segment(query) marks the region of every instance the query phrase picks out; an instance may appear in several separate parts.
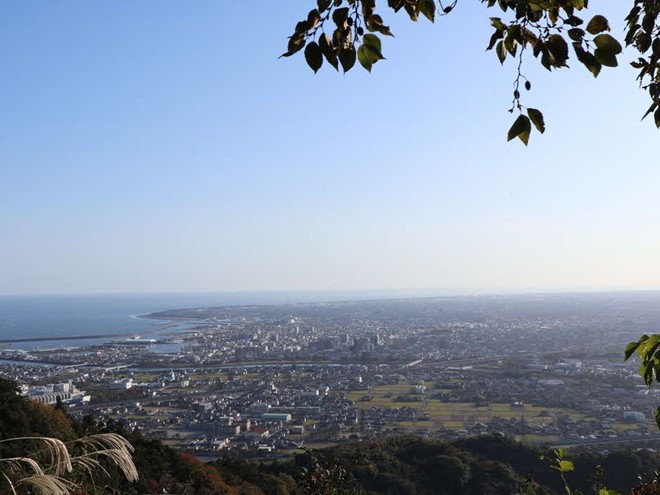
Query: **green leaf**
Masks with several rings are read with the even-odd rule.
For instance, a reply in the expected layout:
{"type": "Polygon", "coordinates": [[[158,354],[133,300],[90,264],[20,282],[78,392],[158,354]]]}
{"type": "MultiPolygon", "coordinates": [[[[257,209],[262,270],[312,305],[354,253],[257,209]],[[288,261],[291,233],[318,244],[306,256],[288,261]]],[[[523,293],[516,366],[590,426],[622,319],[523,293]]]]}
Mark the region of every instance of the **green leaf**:
{"type": "Polygon", "coordinates": [[[419,0],[419,10],[429,21],[434,22],[435,19],[436,7],[434,0],[419,0]]]}
{"type": "Polygon", "coordinates": [[[579,26],[579,25],[583,24],[583,20],[580,18],[573,15],[570,15],[564,22],[569,25],[575,27],[579,26]]]}
{"type": "Polygon", "coordinates": [[[505,47],[510,54],[515,57],[517,49],[517,43],[522,40],[520,26],[515,25],[511,27],[508,31],[506,36],[504,42],[505,47]]]}
{"type": "Polygon", "coordinates": [[[528,108],[527,111],[529,118],[536,128],[540,133],[544,133],[545,127],[543,115],[539,110],[532,108],[528,108]]]}
{"type": "Polygon", "coordinates": [[[650,362],[645,361],[638,367],[638,374],[643,377],[646,385],[650,387],[653,381],[654,375],[653,377],[654,369],[650,362]]]}
{"type": "Polygon", "coordinates": [[[352,44],[349,48],[345,48],[339,51],[338,57],[341,65],[344,71],[344,72],[348,72],[354,65],[356,60],[356,52],[355,48],[352,44]]]}
{"type": "Polygon", "coordinates": [[[302,35],[311,28],[308,21],[304,20],[297,23],[294,30],[296,35],[302,35]]]}
{"type": "Polygon", "coordinates": [[[639,344],[637,351],[638,355],[645,361],[649,361],[652,359],[653,355],[660,345],[660,334],[654,334],[650,336],[644,336],[640,339],[639,344]]]}
{"type": "Polygon", "coordinates": [[[486,51],[490,50],[495,46],[496,42],[504,37],[502,31],[498,30],[496,30],[493,34],[490,39],[489,44],[486,49],[486,51]]]}
{"type": "Polygon", "coordinates": [[[650,48],[653,40],[650,34],[642,31],[635,37],[634,43],[635,41],[635,46],[639,52],[644,53],[650,48]]]}
{"type": "Polygon", "coordinates": [[[376,52],[373,48],[367,45],[361,45],[357,51],[357,56],[358,60],[363,67],[370,73],[374,63],[383,58],[380,54],[376,52]]]}
{"type": "Polygon", "coordinates": [[[307,22],[309,26],[308,30],[309,29],[312,29],[318,25],[318,24],[321,20],[318,9],[312,9],[308,14],[307,22]]]}
{"type": "Polygon", "coordinates": [[[326,10],[330,7],[330,5],[332,2],[332,0],[317,0],[318,11],[322,12],[326,10]]]}
{"type": "Polygon", "coordinates": [[[321,50],[319,46],[316,42],[312,42],[307,45],[304,52],[304,55],[308,65],[315,73],[321,68],[323,61],[323,55],[321,50]]]}
{"type": "Polygon", "coordinates": [[[643,116],[641,120],[643,120],[650,114],[656,110],[657,107],[658,109],[658,103],[653,102],[651,105],[647,110],[643,116]]]}
{"type": "Polygon", "coordinates": [[[381,16],[374,14],[365,19],[366,25],[368,30],[372,32],[379,32],[384,35],[390,36],[394,36],[390,30],[389,26],[384,25],[381,16]]]}
{"type": "Polygon", "coordinates": [[[374,62],[370,56],[365,45],[362,45],[358,50],[357,56],[361,66],[368,70],[367,71],[371,72],[371,67],[373,66],[374,62]]]}
{"type": "Polygon", "coordinates": [[[397,12],[404,6],[405,2],[405,0],[388,0],[388,6],[394,10],[396,12],[397,12]]]}
{"type": "Polygon", "coordinates": [[[524,29],[522,33],[523,33],[523,42],[525,42],[529,43],[534,47],[538,42],[538,37],[532,31],[528,29],[524,29]]]}
{"type": "MultiPolygon", "coordinates": [[[[374,13],[376,6],[376,0],[363,0],[361,6],[362,14],[365,20],[371,17],[374,13]]],[[[349,5],[353,3],[353,1],[349,1],[349,5]]]]}
{"type": "Polygon", "coordinates": [[[660,407],[654,411],[654,417],[659,428],[660,428],[660,407]]]}
{"type": "Polygon", "coordinates": [[[413,3],[406,1],[404,4],[404,9],[408,14],[411,20],[415,22],[418,20],[419,8],[419,4],[413,3]]]}
{"type": "Polygon", "coordinates": [[[367,71],[371,72],[373,64],[380,60],[384,59],[381,52],[381,40],[376,35],[370,34],[366,34],[363,38],[363,44],[357,49],[357,58],[360,63],[367,71]]]}
{"type": "Polygon", "coordinates": [[[305,39],[298,35],[294,35],[289,38],[289,40],[287,48],[287,52],[283,53],[280,57],[288,57],[296,53],[302,49],[305,45],[305,39]]]}
{"type": "Polygon", "coordinates": [[[558,67],[566,66],[566,62],[568,59],[568,44],[561,35],[557,34],[553,34],[549,36],[546,45],[552,56],[554,60],[551,65],[558,67]]]}
{"type": "Polygon", "coordinates": [[[336,52],[333,45],[332,46],[332,41],[328,35],[324,33],[322,33],[319,38],[319,46],[321,51],[327,62],[333,66],[338,71],[338,60],[336,52]]]}
{"type": "Polygon", "coordinates": [[[348,18],[349,9],[346,7],[334,10],[332,14],[332,18],[338,28],[343,28],[348,18]]]}
{"type": "Polygon", "coordinates": [[[559,468],[560,472],[564,473],[565,472],[569,472],[574,471],[574,465],[572,461],[568,460],[561,460],[559,463],[559,468]]]}
{"type": "Polygon", "coordinates": [[[499,41],[496,46],[496,53],[501,64],[503,64],[505,60],[507,55],[507,51],[503,42],[504,41],[499,41]]]}
{"type": "Polygon", "coordinates": [[[626,347],[624,353],[624,361],[627,361],[632,355],[636,350],[640,344],[639,342],[630,342],[626,347]]]}
{"type": "Polygon", "coordinates": [[[657,14],[655,14],[651,12],[647,12],[644,16],[642,22],[642,28],[647,32],[653,32],[653,31],[655,27],[655,18],[657,14]]]}
{"type": "Polygon", "coordinates": [[[506,25],[502,22],[500,18],[494,17],[490,17],[491,25],[497,29],[497,30],[504,31],[508,29],[506,25]]]}
{"type": "Polygon", "coordinates": [[[618,62],[614,53],[597,48],[594,52],[594,55],[597,61],[604,66],[609,67],[618,67],[618,62]]]}
{"type": "Polygon", "coordinates": [[[361,45],[357,51],[357,58],[361,65],[369,72],[371,72],[371,69],[374,62],[373,62],[367,53],[365,45],[361,45]]]}
{"type": "Polygon", "coordinates": [[[517,137],[526,145],[528,144],[529,137],[531,130],[531,125],[530,120],[526,115],[520,114],[511,127],[508,132],[507,137],[507,141],[511,141],[513,139],[517,137]]]}
{"type": "Polygon", "coordinates": [[[573,44],[576,55],[579,61],[596,77],[598,76],[602,68],[602,64],[597,60],[594,54],[588,52],[583,49],[580,43],[575,42],[573,44]]]}
{"type": "Polygon", "coordinates": [[[589,22],[586,27],[586,31],[593,35],[596,35],[605,31],[609,31],[610,29],[608,19],[601,15],[595,15],[589,22]]]}
{"type": "Polygon", "coordinates": [[[620,43],[614,38],[608,34],[600,34],[594,38],[593,41],[597,48],[604,52],[610,53],[614,55],[620,54],[622,51],[622,47],[620,43]]]}
{"type": "Polygon", "coordinates": [[[585,34],[585,31],[579,28],[573,28],[569,30],[567,34],[572,41],[578,42],[582,41],[583,38],[585,34]]]}
{"type": "Polygon", "coordinates": [[[382,49],[382,44],[380,39],[379,37],[373,34],[365,34],[363,38],[363,44],[374,48],[380,53],[382,49]]]}

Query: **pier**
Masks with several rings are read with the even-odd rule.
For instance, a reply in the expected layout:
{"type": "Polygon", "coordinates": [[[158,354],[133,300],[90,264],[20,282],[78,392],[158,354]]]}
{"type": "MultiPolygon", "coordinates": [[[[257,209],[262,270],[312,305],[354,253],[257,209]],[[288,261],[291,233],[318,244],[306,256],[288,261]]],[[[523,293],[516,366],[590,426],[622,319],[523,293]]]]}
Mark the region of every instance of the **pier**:
{"type": "Polygon", "coordinates": [[[21,338],[0,339],[0,344],[17,343],[31,342],[50,341],[73,340],[98,339],[122,337],[129,337],[134,335],[134,333],[122,333],[120,334],[104,334],[86,335],[64,336],[35,337],[21,338]]]}

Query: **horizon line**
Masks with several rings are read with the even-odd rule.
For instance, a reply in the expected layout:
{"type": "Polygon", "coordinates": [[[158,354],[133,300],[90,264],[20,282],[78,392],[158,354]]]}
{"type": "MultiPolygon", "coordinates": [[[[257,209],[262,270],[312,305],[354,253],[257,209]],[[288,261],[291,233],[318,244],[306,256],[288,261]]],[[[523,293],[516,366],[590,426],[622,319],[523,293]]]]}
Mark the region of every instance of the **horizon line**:
{"type": "Polygon", "coordinates": [[[273,294],[332,294],[336,295],[347,294],[365,294],[428,293],[423,295],[412,295],[411,297],[445,297],[505,295],[562,294],[616,293],[651,292],[660,292],[660,287],[563,287],[561,288],[513,288],[509,289],[497,288],[415,288],[377,289],[254,289],[232,290],[197,290],[185,291],[165,290],[161,291],[137,290],[119,291],[105,290],[82,292],[34,292],[0,293],[0,297],[14,298],[25,297],[72,297],[115,296],[145,296],[202,295],[273,294]],[[431,293],[439,293],[435,296],[431,293]]]}

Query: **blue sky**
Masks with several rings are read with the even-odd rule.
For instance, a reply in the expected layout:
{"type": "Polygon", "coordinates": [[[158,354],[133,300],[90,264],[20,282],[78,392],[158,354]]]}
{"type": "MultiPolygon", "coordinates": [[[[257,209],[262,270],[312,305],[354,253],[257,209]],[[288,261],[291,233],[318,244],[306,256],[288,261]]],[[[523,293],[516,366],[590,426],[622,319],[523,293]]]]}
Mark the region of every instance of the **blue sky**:
{"type": "MultiPolygon", "coordinates": [[[[545,112],[547,132],[533,134],[528,149],[517,142],[506,143],[514,64],[499,65],[493,53],[484,52],[491,30],[487,17],[498,14],[475,1],[461,3],[455,12],[435,23],[412,23],[402,16],[386,16],[397,38],[384,40],[385,61],[377,63],[371,75],[358,68],[343,76],[325,66],[314,76],[301,56],[278,60],[294,24],[315,2],[287,1],[254,3],[206,1],[41,1],[0,3],[0,180],[0,294],[150,291],[425,289],[430,288],[509,290],[652,288],[660,287],[660,170],[658,159],[660,136],[650,121],[639,122],[649,98],[636,87],[634,70],[624,64],[617,70],[605,70],[597,80],[571,59],[572,69],[547,73],[530,56],[524,70],[534,86],[524,102],[545,112]]],[[[621,26],[626,6],[604,5],[613,24],[621,26]]],[[[625,51],[622,63],[635,56],[625,51]]]]}

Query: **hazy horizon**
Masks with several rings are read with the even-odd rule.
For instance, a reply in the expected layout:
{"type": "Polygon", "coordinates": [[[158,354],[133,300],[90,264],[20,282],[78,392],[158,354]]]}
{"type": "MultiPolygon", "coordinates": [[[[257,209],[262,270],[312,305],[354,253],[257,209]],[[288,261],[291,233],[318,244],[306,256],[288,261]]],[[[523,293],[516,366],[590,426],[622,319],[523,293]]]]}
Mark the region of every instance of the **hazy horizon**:
{"type": "Polygon", "coordinates": [[[411,288],[389,289],[300,289],[290,290],[286,289],[270,290],[211,290],[189,291],[113,291],[67,292],[56,292],[44,293],[34,292],[12,293],[0,293],[0,298],[43,297],[59,297],[114,296],[180,296],[247,295],[257,294],[270,295],[302,295],[309,296],[317,294],[321,296],[326,295],[340,296],[345,295],[353,297],[364,296],[392,295],[407,298],[444,297],[462,296],[517,295],[554,294],[559,295],[563,294],[638,293],[660,292],[660,286],[638,288],[634,287],[603,287],[599,288],[587,287],[562,288],[512,289],[468,288],[463,289],[441,288],[411,288]]]}

